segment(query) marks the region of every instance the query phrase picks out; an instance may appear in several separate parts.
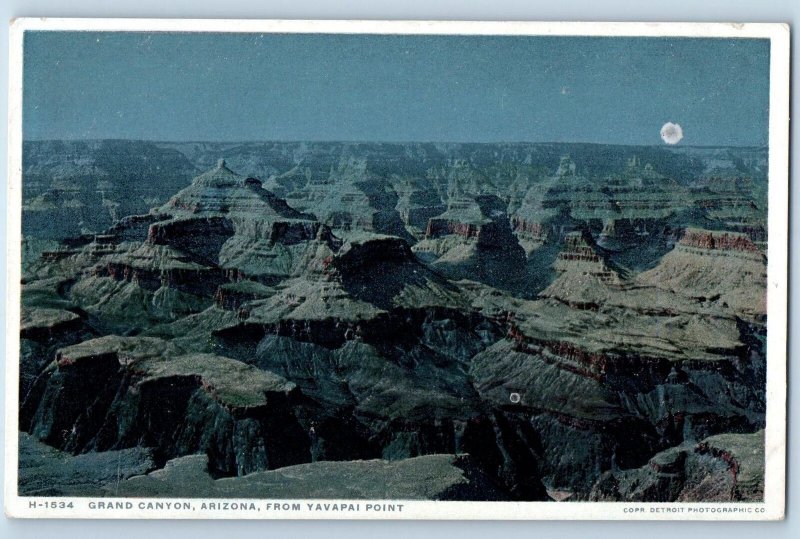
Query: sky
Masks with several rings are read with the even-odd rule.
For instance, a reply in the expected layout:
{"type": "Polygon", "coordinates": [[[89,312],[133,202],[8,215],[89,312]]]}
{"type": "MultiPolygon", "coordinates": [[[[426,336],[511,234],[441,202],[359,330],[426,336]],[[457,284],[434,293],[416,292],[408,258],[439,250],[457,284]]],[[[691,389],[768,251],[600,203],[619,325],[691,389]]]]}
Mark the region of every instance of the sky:
{"type": "Polygon", "coordinates": [[[23,126],[24,139],[99,139],[106,138],[181,141],[322,140],[453,142],[581,142],[660,145],[660,128],[667,122],[679,123],[684,133],[680,145],[741,146],[768,144],[769,40],[737,39],[502,36],[458,36],[58,32],[27,31],[24,39],[23,126]]]}

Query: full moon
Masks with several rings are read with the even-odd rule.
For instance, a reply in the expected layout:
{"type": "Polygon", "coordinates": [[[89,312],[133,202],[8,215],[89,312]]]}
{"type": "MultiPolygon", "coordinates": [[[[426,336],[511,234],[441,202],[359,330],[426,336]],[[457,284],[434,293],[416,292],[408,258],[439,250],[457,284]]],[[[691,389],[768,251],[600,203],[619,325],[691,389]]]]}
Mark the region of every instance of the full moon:
{"type": "Polygon", "coordinates": [[[661,127],[660,135],[663,141],[668,144],[673,145],[678,143],[683,137],[683,131],[680,125],[676,123],[668,122],[661,127]]]}

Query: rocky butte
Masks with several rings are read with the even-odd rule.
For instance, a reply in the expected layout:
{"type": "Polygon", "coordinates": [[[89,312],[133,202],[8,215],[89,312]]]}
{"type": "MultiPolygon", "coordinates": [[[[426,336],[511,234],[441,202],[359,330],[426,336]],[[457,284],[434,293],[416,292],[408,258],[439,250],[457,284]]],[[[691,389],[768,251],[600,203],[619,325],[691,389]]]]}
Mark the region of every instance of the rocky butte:
{"type": "Polygon", "coordinates": [[[764,170],[719,169],[736,152],[683,155],[677,150],[582,145],[392,145],[343,143],[113,146],[120,152],[144,151],[170,168],[167,177],[148,167],[145,181],[155,185],[150,205],[60,237],[45,218],[63,211],[47,187],[85,173],[70,195],[90,206],[101,177],[106,198],[132,188],[114,184],[108,144],[28,146],[26,213],[37,216],[26,230],[20,365],[20,493],[35,495],[374,498],[461,500],[545,500],[708,501],[759,500],[763,495],[763,430],[765,426],[766,208],[758,183],[764,170]]]}

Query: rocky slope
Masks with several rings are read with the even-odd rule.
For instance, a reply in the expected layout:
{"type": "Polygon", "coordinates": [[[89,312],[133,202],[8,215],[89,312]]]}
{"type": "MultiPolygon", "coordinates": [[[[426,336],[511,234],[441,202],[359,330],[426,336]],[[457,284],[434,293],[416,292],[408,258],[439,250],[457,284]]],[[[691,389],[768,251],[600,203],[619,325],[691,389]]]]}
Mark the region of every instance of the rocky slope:
{"type": "Polygon", "coordinates": [[[764,477],[763,431],[751,434],[725,434],[710,437],[698,443],[686,444],[658,453],[642,468],[630,470],[613,470],[605,473],[593,488],[590,499],[598,501],[628,501],[681,502],[701,500],[711,502],[759,501],[763,499],[764,477]]]}
{"type": "Polygon", "coordinates": [[[187,184],[197,170],[183,153],[154,143],[134,141],[105,140],[80,142],[64,141],[45,141],[25,142],[23,146],[23,232],[27,236],[49,239],[62,239],[84,233],[98,233],[125,216],[148,211],[153,206],[187,184]]]}
{"type": "Polygon", "coordinates": [[[525,253],[513,234],[503,202],[496,196],[485,195],[472,198],[452,198],[447,211],[429,220],[424,239],[413,246],[417,255],[439,271],[453,279],[467,278],[512,291],[520,291],[525,288],[525,253]]]}
{"type": "Polygon", "coordinates": [[[137,447],[116,451],[109,451],[101,453],[89,453],[75,456],[60,451],[40,442],[33,437],[21,432],[19,438],[18,493],[23,496],[74,496],[103,495],[105,486],[116,485],[130,477],[142,475],[156,468],[150,449],[137,447]]]}
{"type": "MultiPolygon", "coordinates": [[[[100,233],[78,235],[27,259],[23,287],[20,425],[34,439],[85,460],[140,448],[148,476],[114,483],[128,493],[174,493],[184,475],[210,495],[246,495],[268,484],[279,495],[362,496],[523,500],[660,497],[703,498],[709,489],[658,482],[646,494],[622,480],[666,453],[752,433],[764,428],[764,314],[766,261],[758,240],[735,228],[697,229],[690,224],[718,225],[720,216],[696,205],[693,180],[678,181],[624,153],[604,160],[596,147],[574,146],[573,158],[558,159],[559,145],[472,145],[230,145],[231,161],[220,161],[147,210],[117,220],[100,233]],[[270,174],[265,181],[233,172],[232,161],[270,174]],[[390,482],[387,492],[370,490],[368,477],[390,482]],[[432,477],[425,487],[404,478],[432,477]],[[556,161],[555,173],[537,163],[556,161]],[[284,484],[283,469],[297,480],[284,484]]],[[[704,170],[693,161],[639,149],[666,172],[704,170]]],[[[158,146],[206,165],[209,144],[158,146]]],[[[106,476],[75,486],[66,478],[63,492],[105,489],[106,476]]],[[[708,461],[709,477],[728,477],[729,470],[708,461]]],[[[31,442],[31,455],[48,451],[31,442]]]]}
{"type": "Polygon", "coordinates": [[[741,233],[713,231],[688,228],[673,250],[662,258],[658,266],[640,275],[640,281],[689,297],[719,304],[722,309],[732,311],[746,319],[764,319],[766,315],[766,260],[764,254],[747,235],[741,233]]]}
{"type": "Polygon", "coordinates": [[[148,450],[139,448],[73,456],[42,444],[26,434],[20,434],[19,490],[22,495],[49,496],[142,497],[299,499],[306,498],[323,499],[480,500],[502,501],[509,498],[471,461],[470,456],[430,455],[394,461],[376,460],[341,462],[328,461],[297,465],[235,477],[216,478],[209,473],[208,458],[204,455],[192,455],[169,460],[163,468],[156,469],[148,450]]]}

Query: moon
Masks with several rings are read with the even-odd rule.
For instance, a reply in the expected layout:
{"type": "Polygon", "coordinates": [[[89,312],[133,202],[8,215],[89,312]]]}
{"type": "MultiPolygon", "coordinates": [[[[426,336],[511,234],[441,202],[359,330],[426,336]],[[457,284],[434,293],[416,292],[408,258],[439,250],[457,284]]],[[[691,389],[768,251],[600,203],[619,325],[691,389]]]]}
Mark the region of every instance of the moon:
{"type": "Polygon", "coordinates": [[[663,141],[668,144],[673,145],[677,144],[683,137],[683,131],[680,125],[676,123],[668,122],[662,126],[660,131],[660,135],[663,141]]]}

